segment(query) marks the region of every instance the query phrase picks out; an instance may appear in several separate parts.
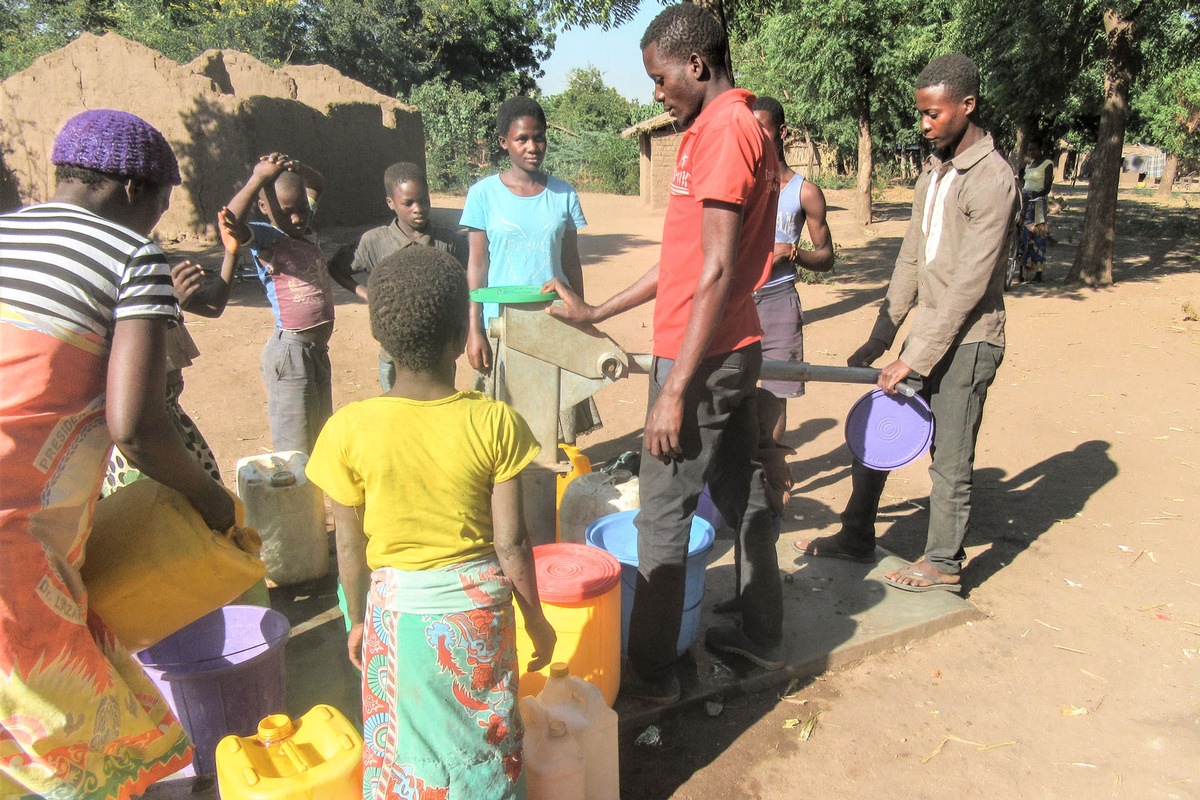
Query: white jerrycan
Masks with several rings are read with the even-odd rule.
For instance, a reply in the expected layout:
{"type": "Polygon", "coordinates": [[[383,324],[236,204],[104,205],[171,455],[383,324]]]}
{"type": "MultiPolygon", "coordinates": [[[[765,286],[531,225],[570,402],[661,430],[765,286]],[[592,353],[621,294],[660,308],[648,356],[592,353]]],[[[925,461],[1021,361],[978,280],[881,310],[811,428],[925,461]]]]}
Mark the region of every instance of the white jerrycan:
{"type": "Polygon", "coordinates": [[[612,473],[597,472],[581,475],[567,485],[562,497],[559,510],[559,541],[584,544],[586,528],[597,519],[613,513],[640,508],[639,480],[626,470],[617,470],[612,473]]]}
{"type": "Polygon", "coordinates": [[[289,585],[325,577],[329,564],[329,542],[326,529],[323,491],[307,479],[305,472],[308,456],[299,451],[284,451],[240,459],[237,463],[237,492],[246,509],[246,524],[259,532],[263,541],[262,558],[267,567],[267,580],[276,585],[289,585]]]}
{"type": "Polygon", "coordinates": [[[524,753],[527,793],[527,800],[585,800],[585,765],[579,744],[571,734],[565,722],[552,718],[534,696],[519,699],[519,707],[525,728],[524,753]]]}
{"type": "Polygon", "coordinates": [[[550,666],[550,677],[537,698],[550,717],[565,722],[568,730],[579,743],[585,762],[585,800],[619,800],[618,714],[607,703],[601,690],[579,677],[570,675],[567,663],[557,662],[550,666]]]}

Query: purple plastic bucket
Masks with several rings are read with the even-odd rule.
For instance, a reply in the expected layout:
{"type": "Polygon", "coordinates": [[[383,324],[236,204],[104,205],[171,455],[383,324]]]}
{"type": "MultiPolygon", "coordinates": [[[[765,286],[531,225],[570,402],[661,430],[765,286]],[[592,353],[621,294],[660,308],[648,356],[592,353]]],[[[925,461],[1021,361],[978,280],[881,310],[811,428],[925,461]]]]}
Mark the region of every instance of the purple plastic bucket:
{"type": "Polygon", "coordinates": [[[904,466],[916,460],[928,450],[933,438],[934,420],[928,403],[921,396],[905,397],[899,394],[887,394],[881,389],[876,388],[859,399],[848,414],[845,426],[845,435],[848,447],[855,458],[867,466],[877,470],[890,471],[904,466]]]}
{"type": "Polygon", "coordinates": [[[257,606],[227,606],[203,617],[156,644],[136,654],[145,671],[168,702],[196,747],[193,766],[181,774],[211,775],[215,773],[215,748],[220,739],[227,735],[253,735],[262,717],[285,712],[284,649],[291,626],[280,612],[257,606]]]}

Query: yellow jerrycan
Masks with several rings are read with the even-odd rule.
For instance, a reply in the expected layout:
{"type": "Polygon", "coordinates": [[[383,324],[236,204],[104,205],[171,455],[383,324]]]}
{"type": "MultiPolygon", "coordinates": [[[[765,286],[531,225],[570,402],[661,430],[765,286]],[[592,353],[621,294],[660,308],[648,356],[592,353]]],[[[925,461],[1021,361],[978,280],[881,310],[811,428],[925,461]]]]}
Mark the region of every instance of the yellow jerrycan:
{"type": "Polygon", "coordinates": [[[361,800],[363,793],[362,737],[345,716],[331,706],[319,704],[296,721],[283,714],[272,715],[261,720],[256,736],[226,736],[216,747],[216,765],[218,788],[222,800],[361,800]]]}

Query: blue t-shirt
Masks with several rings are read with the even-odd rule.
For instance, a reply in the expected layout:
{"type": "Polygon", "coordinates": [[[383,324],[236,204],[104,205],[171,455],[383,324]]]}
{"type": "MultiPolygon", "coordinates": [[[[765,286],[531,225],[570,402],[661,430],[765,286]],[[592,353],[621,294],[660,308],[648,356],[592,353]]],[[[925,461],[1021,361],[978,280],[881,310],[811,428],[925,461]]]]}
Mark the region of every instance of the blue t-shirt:
{"type": "MultiPolygon", "coordinates": [[[[460,222],[463,226],[485,232],[489,243],[488,286],[539,286],[552,278],[565,279],[562,269],[562,242],[566,231],[583,229],[587,225],[577,194],[566,182],[551,176],[544,191],[532,197],[517,196],[503,184],[498,174],[479,180],[469,189],[460,222]]],[[[486,303],[483,309],[484,323],[499,314],[498,304],[486,303]]]]}

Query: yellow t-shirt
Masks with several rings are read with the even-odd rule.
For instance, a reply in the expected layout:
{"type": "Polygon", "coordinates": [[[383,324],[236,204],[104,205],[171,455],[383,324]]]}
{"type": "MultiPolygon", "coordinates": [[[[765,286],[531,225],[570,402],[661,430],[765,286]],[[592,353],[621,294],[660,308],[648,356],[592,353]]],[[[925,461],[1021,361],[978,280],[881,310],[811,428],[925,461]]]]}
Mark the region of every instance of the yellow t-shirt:
{"type": "Polygon", "coordinates": [[[475,392],[460,392],[437,401],[416,401],[403,398],[379,397],[346,405],[329,418],[317,440],[306,469],[307,477],[343,506],[365,505],[364,532],[368,538],[367,563],[373,569],[388,567],[404,570],[434,569],[493,554],[492,485],[512,479],[538,454],[540,447],[525,421],[510,407],[475,392]]]}

